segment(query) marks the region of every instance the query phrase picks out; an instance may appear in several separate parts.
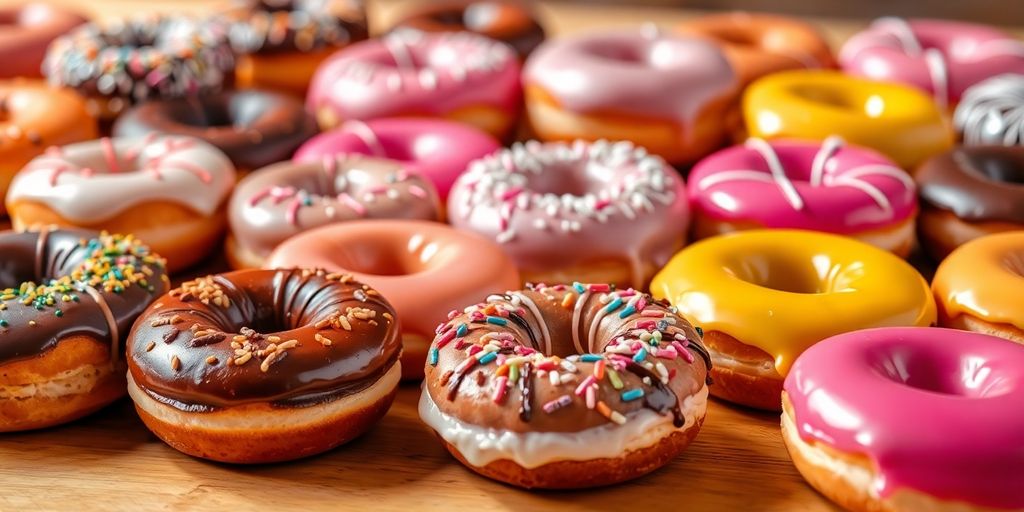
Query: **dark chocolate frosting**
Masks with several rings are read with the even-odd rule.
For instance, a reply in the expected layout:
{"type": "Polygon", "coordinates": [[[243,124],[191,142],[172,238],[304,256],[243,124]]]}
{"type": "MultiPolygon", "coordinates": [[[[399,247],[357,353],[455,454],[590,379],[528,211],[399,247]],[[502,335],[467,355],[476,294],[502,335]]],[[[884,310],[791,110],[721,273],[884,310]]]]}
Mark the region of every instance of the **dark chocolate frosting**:
{"type": "Polygon", "coordinates": [[[428,32],[451,32],[470,31],[511,45],[520,57],[524,58],[545,40],[545,32],[532,11],[516,2],[496,0],[464,1],[432,2],[421,8],[412,12],[405,18],[396,24],[393,30],[414,30],[428,32]]]}
{"type": "Polygon", "coordinates": [[[301,102],[290,96],[268,91],[247,90],[226,92],[196,97],[149,101],[132,108],[120,116],[113,127],[113,136],[118,137],[140,136],[155,132],[196,137],[210,143],[224,152],[238,168],[251,170],[291,158],[293,152],[304,142],[317,133],[316,121],[307,114],[301,102]]]}
{"type": "Polygon", "coordinates": [[[136,384],[157,400],[186,411],[200,411],[266,401],[278,406],[303,406],[343,396],[371,386],[396,363],[401,348],[394,308],[375,291],[343,274],[293,269],[289,270],[245,270],[201,278],[186,283],[157,300],[137,322],[128,339],[129,370],[136,384]]]}
{"type": "Polygon", "coordinates": [[[920,167],[915,175],[922,199],[930,207],[950,211],[958,217],[970,221],[999,221],[1024,223],[1024,147],[975,146],[971,147],[959,147],[930,158],[920,167]]]}
{"type": "Polygon", "coordinates": [[[58,230],[38,232],[0,232],[0,363],[34,357],[55,346],[60,340],[77,335],[86,335],[111,343],[112,359],[121,359],[120,339],[129,332],[134,321],[151,302],[169,288],[162,260],[133,238],[79,230],[58,230]]]}
{"type": "Polygon", "coordinates": [[[230,24],[229,39],[235,51],[243,54],[252,53],[270,53],[296,51],[306,52],[332,47],[339,47],[368,38],[368,29],[361,1],[351,0],[236,0],[222,13],[230,24]]]}

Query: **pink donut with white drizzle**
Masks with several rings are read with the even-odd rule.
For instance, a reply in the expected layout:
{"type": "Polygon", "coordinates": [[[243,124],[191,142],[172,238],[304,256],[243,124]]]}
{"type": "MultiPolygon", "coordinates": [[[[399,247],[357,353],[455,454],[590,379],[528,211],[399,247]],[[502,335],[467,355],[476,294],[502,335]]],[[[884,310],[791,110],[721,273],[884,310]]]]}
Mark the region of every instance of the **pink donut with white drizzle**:
{"type": "Polygon", "coordinates": [[[690,173],[687,188],[694,214],[693,235],[699,239],[739,230],[765,228],[800,229],[828,232],[852,237],[905,257],[911,250],[914,239],[914,226],[918,205],[915,184],[907,173],[881,154],[865,148],[847,145],[838,137],[829,137],[824,142],[791,140],[767,141],[753,137],[744,144],[722,150],[702,160],[690,173]]]}
{"type": "Polygon", "coordinates": [[[520,70],[519,59],[509,45],[468,32],[448,33],[426,33],[411,31],[400,31],[351,45],[324,60],[313,76],[307,98],[307,109],[315,114],[322,130],[329,130],[348,120],[366,120],[387,117],[419,117],[442,118],[470,124],[500,139],[509,135],[516,124],[521,101],[520,70]]]}
{"type": "Polygon", "coordinates": [[[446,200],[451,187],[459,175],[464,172],[470,162],[497,151],[501,146],[493,137],[466,124],[433,119],[387,118],[367,121],[347,121],[337,129],[317,135],[301,146],[293,157],[294,162],[319,161],[325,156],[359,154],[401,161],[407,171],[426,177],[435,185],[442,200],[446,200]]]}
{"type": "Polygon", "coordinates": [[[931,19],[906,19],[891,17],[877,19],[867,29],[850,38],[841,49],[838,59],[844,72],[877,80],[892,81],[912,85],[933,95],[937,103],[943,107],[955,107],[966,89],[993,76],[1009,73],[1024,73],[1024,43],[993,27],[979,24],[931,19]]]}
{"type": "Polygon", "coordinates": [[[186,268],[204,258],[219,242],[225,229],[225,206],[236,179],[236,171],[227,156],[211,144],[192,137],[151,134],[146,136],[108,138],[51,148],[28,164],[15,176],[5,201],[14,227],[19,230],[42,226],[78,227],[92,230],[134,234],[166,259],[171,272],[186,268]]]}
{"type": "Polygon", "coordinates": [[[948,329],[913,327],[862,330],[829,338],[809,348],[795,362],[784,384],[782,426],[784,441],[797,468],[813,487],[848,510],[899,511],[962,511],[1024,510],[1024,449],[1024,347],[994,336],[948,329]]]}
{"type": "Polygon", "coordinates": [[[301,162],[280,162],[254,172],[240,181],[231,198],[228,209],[230,230],[226,250],[228,262],[233,268],[260,268],[273,250],[288,238],[316,227],[358,219],[405,219],[439,221],[441,204],[435,187],[422,176],[408,172],[401,162],[356,154],[345,156],[324,155],[320,159],[301,162]]]}
{"type": "Polygon", "coordinates": [[[683,180],[664,160],[629,142],[611,142],[601,140],[591,143],[583,141],[542,143],[535,141],[516,143],[512,147],[473,162],[452,188],[448,201],[448,221],[457,228],[474,231],[497,241],[518,265],[523,282],[548,283],[581,281],[610,283],[640,289],[671,257],[684,243],[689,215],[683,180]]]}

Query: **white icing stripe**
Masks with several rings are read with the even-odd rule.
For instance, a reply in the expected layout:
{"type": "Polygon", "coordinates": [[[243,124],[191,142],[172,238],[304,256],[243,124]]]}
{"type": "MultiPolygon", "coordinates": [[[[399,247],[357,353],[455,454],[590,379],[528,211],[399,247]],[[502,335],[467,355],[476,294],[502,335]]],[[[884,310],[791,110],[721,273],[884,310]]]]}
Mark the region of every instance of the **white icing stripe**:
{"type": "Polygon", "coordinates": [[[963,140],[966,145],[1000,144],[1008,146],[1024,144],[1024,75],[1014,74],[1004,74],[982,81],[966,90],[954,114],[954,123],[963,140]]]}
{"type": "Polygon", "coordinates": [[[825,172],[827,163],[845,144],[844,140],[841,137],[832,135],[826,138],[813,159],[810,177],[810,182],[811,186],[820,186],[825,172]]]}
{"type": "Polygon", "coordinates": [[[551,354],[551,342],[550,333],[547,324],[543,319],[537,306],[534,301],[524,294],[517,292],[510,292],[510,295],[518,298],[528,308],[535,319],[536,323],[540,325],[543,337],[543,345],[542,353],[547,354],[551,354]]]}
{"type": "Polygon", "coordinates": [[[386,158],[387,155],[383,145],[377,135],[367,123],[357,120],[348,120],[342,126],[341,131],[349,131],[363,142],[370,149],[374,156],[386,158]]]}
{"type": "Polygon", "coordinates": [[[586,351],[583,347],[579,338],[579,333],[582,311],[583,306],[589,298],[591,293],[588,289],[578,296],[574,309],[572,321],[572,331],[574,347],[575,347],[578,353],[586,353],[586,351]]]}
{"type": "Polygon", "coordinates": [[[419,403],[419,416],[446,441],[456,447],[466,461],[475,466],[482,466],[498,460],[509,460],[527,469],[536,468],[556,461],[579,461],[620,457],[627,453],[652,446],[674,432],[690,429],[706,414],[708,389],[705,385],[695,394],[683,400],[681,408],[686,423],[680,428],[674,428],[672,414],[661,415],[646,408],[630,415],[624,425],[609,424],[580,431],[563,433],[533,432],[522,433],[488,428],[466,423],[440,411],[426,390],[422,393],[419,403]]]}
{"type": "Polygon", "coordinates": [[[804,201],[787,175],[773,147],[766,140],[759,138],[751,138],[746,141],[745,146],[757,152],[764,160],[768,166],[772,177],[790,204],[797,210],[802,210],[804,206],[804,201]]]}
{"type": "Polygon", "coordinates": [[[595,313],[587,335],[587,348],[586,353],[589,353],[593,352],[593,342],[596,338],[596,332],[601,322],[609,313],[604,304],[596,313],[595,313]]]}

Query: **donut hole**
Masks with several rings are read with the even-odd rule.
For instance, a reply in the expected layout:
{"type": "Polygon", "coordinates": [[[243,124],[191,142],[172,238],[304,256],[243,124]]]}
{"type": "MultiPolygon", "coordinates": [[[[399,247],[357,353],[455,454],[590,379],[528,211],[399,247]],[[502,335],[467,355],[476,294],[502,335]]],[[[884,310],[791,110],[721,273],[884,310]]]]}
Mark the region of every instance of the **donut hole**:
{"type": "Polygon", "coordinates": [[[378,276],[404,276],[416,274],[450,261],[454,255],[442,245],[429,237],[416,233],[406,237],[398,237],[373,243],[347,244],[333,247],[332,261],[340,267],[363,274],[378,276]]]}
{"type": "Polygon", "coordinates": [[[545,172],[539,173],[529,173],[528,177],[527,188],[541,194],[568,195],[581,197],[590,194],[597,194],[604,189],[612,189],[619,179],[619,173],[609,167],[589,161],[585,163],[577,162],[563,162],[553,163],[548,166],[545,172]]]}
{"type": "Polygon", "coordinates": [[[629,45],[612,44],[595,44],[590,49],[590,53],[595,56],[603,59],[628,64],[637,64],[642,65],[648,63],[649,59],[648,52],[643,49],[645,48],[629,45]]]}
{"type": "Polygon", "coordinates": [[[792,93],[806,100],[816,103],[846,110],[855,110],[860,111],[867,110],[866,100],[852,96],[847,92],[828,87],[819,87],[808,85],[797,85],[792,88],[792,93]]]}
{"type": "Polygon", "coordinates": [[[1024,250],[1017,250],[1005,254],[1002,259],[1002,266],[1010,273],[1018,277],[1024,278],[1024,250]]]}
{"type": "Polygon", "coordinates": [[[714,38],[728,45],[734,46],[755,48],[761,46],[761,42],[755,35],[744,31],[724,29],[714,30],[710,33],[714,38]]]}
{"type": "Polygon", "coordinates": [[[967,160],[966,168],[988,180],[1000,183],[1019,185],[1024,185],[1024,159],[1012,156],[1007,153],[998,152],[988,153],[984,155],[976,155],[963,152],[959,153],[967,160]]]}
{"type": "Polygon", "coordinates": [[[192,127],[205,128],[213,128],[234,126],[234,117],[228,104],[207,102],[199,99],[190,99],[184,103],[185,108],[168,109],[167,114],[172,121],[192,127]]]}
{"type": "Polygon", "coordinates": [[[744,257],[727,265],[726,270],[737,278],[760,287],[788,293],[801,294],[818,294],[828,292],[827,284],[815,274],[808,271],[806,263],[794,258],[766,258],[753,256],[744,257]]]}
{"type": "Polygon", "coordinates": [[[948,350],[919,350],[912,347],[888,347],[868,355],[868,362],[872,369],[885,378],[902,385],[925,392],[954,397],[971,398],[986,398],[1000,396],[1013,391],[1017,386],[1016,379],[1007,374],[998,364],[994,364],[983,357],[972,355],[970,351],[948,350]]]}

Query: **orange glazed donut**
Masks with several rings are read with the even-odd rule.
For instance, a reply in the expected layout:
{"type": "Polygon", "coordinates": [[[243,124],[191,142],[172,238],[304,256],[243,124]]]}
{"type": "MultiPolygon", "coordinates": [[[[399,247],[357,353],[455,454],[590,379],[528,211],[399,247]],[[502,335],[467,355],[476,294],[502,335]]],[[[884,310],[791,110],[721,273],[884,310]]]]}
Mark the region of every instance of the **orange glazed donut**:
{"type": "Polygon", "coordinates": [[[191,280],[157,300],[136,323],[128,339],[128,390],[143,421],[163,441],[189,455],[223,462],[255,463],[291,460],[323,452],[361,435],[385,414],[393,400],[401,371],[398,357],[401,350],[394,310],[376,291],[343,275],[311,270],[246,270],[191,280]]]}
{"type": "Polygon", "coordinates": [[[437,325],[446,320],[450,311],[487,295],[519,287],[519,275],[510,258],[495,244],[477,235],[434,222],[405,220],[368,220],[341,223],[313,229],[288,239],[273,252],[266,263],[267,268],[303,267],[350,273],[356,280],[365,282],[381,292],[393,304],[401,319],[403,379],[419,379],[423,377],[423,365],[437,325]]]}
{"type": "Polygon", "coordinates": [[[710,358],[696,330],[667,305],[632,289],[615,290],[607,284],[540,286],[488,297],[486,301],[455,312],[440,326],[430,351],[419,409],[421,418],[435,431],[451,454],[478,474],[525,488],[577,488],[607,485],[639,477],[668,463],[694,439],[703,423],[707,401],[710,358]]]}
{"type": "MultiPolygon", "coordinates": [[[[62,145],[92,139],[98,136],[97,120],[87,111],[85,100],[70,90],[50,87],[41,82],[14,80],[0,82],[0,114],[3,119],[0,123],[0,199],[6,196],[7,190],[15,174],[31,160],[42,153],[47,146],[62,145]]],[[[6,212],[0,204],[0,217],[6,212]]]]}
{"type": "Polygon", "coordinates": [[[125,368],[122,341],[134,321],[150,302],[169,288],[162,261],[132,236],[111,235],[79,230],[59,230],[26,233],[0,232],[0,433],[48,427],[68,422],[102,408],[125,394],[125,368]]]}
{"type": "Polygon", "coordinates": [[[225,203],[235,180],[235,170],[226,156],[211,145],[194,138],[153,134],[145,137],[103,139],[50,148],[45,154],[33,160],[14,178],[7,197],[7,208],[16,230],[52,225],[134,233],[167,258],[169,271],[174,272],[185,268],[203,259],[219,241],[225,226],[225,203]]]}

